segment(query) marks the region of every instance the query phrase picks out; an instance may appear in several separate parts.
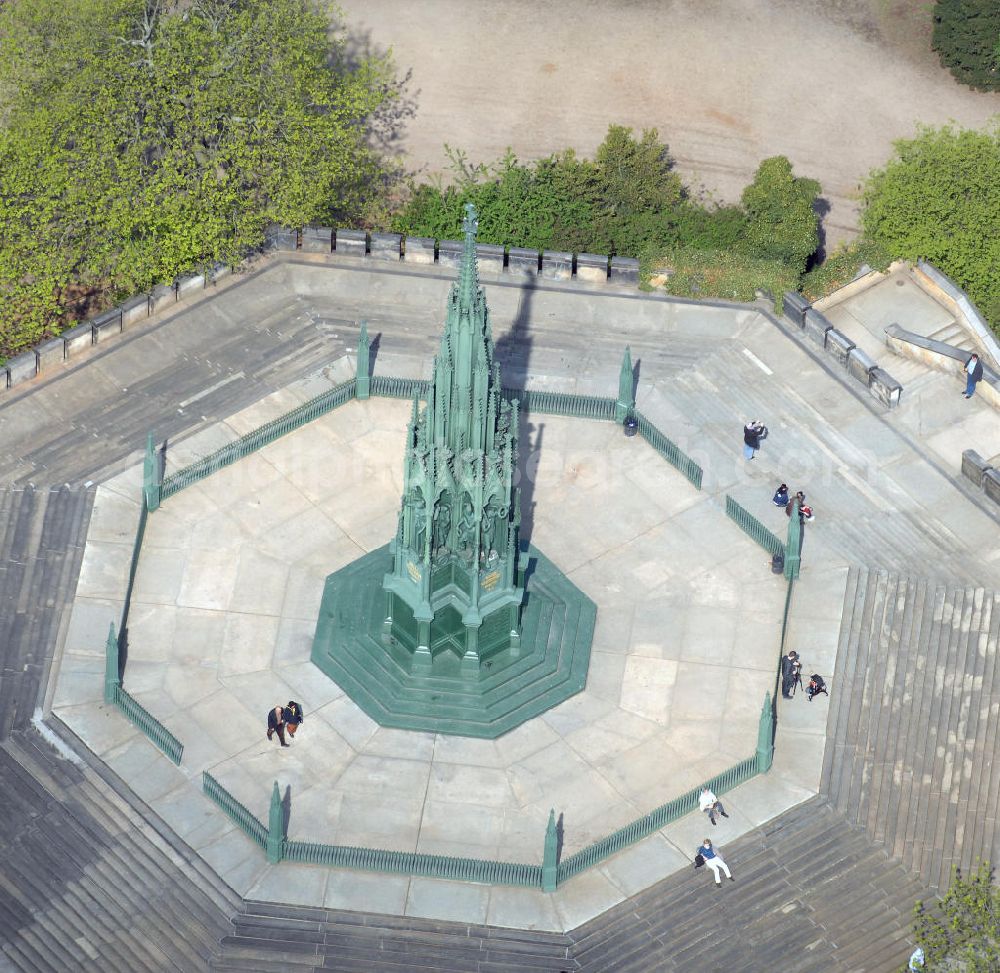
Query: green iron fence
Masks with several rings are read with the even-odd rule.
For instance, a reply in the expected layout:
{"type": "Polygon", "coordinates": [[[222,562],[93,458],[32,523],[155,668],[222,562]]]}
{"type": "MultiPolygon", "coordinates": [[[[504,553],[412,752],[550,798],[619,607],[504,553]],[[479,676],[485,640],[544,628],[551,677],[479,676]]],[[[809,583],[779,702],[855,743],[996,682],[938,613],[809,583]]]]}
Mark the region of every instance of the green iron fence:
{"type": "Polygon", "coordinates": [[[429,384],[426,380],[372,375],[370,381],[370,391],[372,395],[390,398],[411,399],[416,395],[421,398],[426,398],[429,384]]]}
{"type": "Polygon", "coordinates": [[[176,764],[180,764],[183,753],[183,744],[121,686],[119,641],[112,622],[106,642],[106,658],[104,696],[106,702],[113,705],[176,764]]]}
{"type": "Polygon", "coordinates": [[[131,722],[176,765],[180,765],[183,755],[183,744],[160,722],[154,717],[119,684],[114,691],[113,702],[126,718],[131,722]]]}
{"type": "Polygon", "coordinates": [[[505,399],[518,399],[522,411],[606,421],[614,421],[616,400],[611,398],[525,389],[521,390],[503,389],[505,399]]]}
{"type": "Polygon", "coordinates": [[[267,848],[268,828],[253,815],[243,804],[238,801],[207,772],[203,772],[202,780],[203,788],[203,793],[216,803],[244,833],[263,849],[267,848]]]}
{"type": "Polygon", "coordinates": [[[785,547],[784,543],[758,520],[727,494],[726,499],[726,514],[731,519],[749,536],[772,555],[784,551],[785,547]]]}
{"type": "Polygon", "coordinates": [[[299,841],[289,841],[285,843],[284,859],[297,862],[370,871],[477,882],[485,884],[530,888],[541,888],[541,866],[517,863],[365,848],[322,844],[299,841]]]}
{"type": "Polygon", "coordinates": [[[701,489],[703,473],[702,468],[687,456],[646,417],[642,413],[636,412],[635,417],[638,422],[638,428],[639,432],[649,445],[684,475],[697,489],[701,489]]]}
{"type": "MultiPolygon", "coordinates": [[[[184,488],[237,461],[358,396],[359,378],[353,378],[246,434],[197,461],[163,478],[155,497],[156,505],[184,488]]],[[[506,400],[518,399],[522,410],[537,413],[618,422],[615,398],[523,389],[502,389],[506,400]]],[[[635,413],[640,433],[651,446],[681,472],[696,488],[701,489],[703,470],[688,457],[645,416],[635,413]]],[[[374,396],[399,399],[426,398],[429,382],[419,379],[372,375],[368,379],[368,391],[374,396]]],[[[151,469],[148,458],[151,454],[151,444],[147,449],[147,468],[151,469]]],[[[145,494],[152,495],[148,481],[145,494]]]]}
{"type": "Polygon", "coordinates": [[[272,791],[272,812],[269,816],[270,828],[262,822],[206,771],[203,775],[203,792],[214,802],[262,849],[277,848],[279,853],[272,859],[360,870],[479,882],[487,884],[532,888],[541,888],[541,866],[517,863],[307,842],[286,839],[281,832],[282,813],[275,813],[275,806],[280,800],[276,783],[272,791]]]}
{"type": "MultiPolygon", "coordinates": [[[[554,891],[557,886],[697,809],[699,805],[700,787],[662,805],[559,863],[555,863],[556,831],[554,812],[550,813],[543,851],[543,865],[538,865],[288,840],[283,833],[278,784],[274,783],[268,827],[206,772],[203,776],[203,790],[256,844],[268,852],[269,862],[287,861],[395,874],[403,874],[554,891]]],[[[766,693],[759,722],[758,749],[755,754],[709,780],[705,784],[717,794],[723,794],[770,768],[773,751],[772,706],[770,696],[766,693]]]]}
{"type": "Polygon", "coordinates": [[[149,513],[148,499],[149,493],[147,481],[141,494],[140,513],[131,558],[124,602],[118,636],[112,622],[106,642],[105,677],[104,696],[106,702],[113,705],[176,764],[181,762],[184,747],[177,738],[121,686],[121,667],[122,649],[127,640],[127,630],[131,600],[149,513]]]}
{"type": "Polygon", "coordinates": [[[325,392],[283,415],[259,427],[188,466],[164,478],[160,492],[161,499],[165,500],[180,490],[241,459],[311,421],[332,411],[355,397],[356,379],[351,379],[325,392]]]}

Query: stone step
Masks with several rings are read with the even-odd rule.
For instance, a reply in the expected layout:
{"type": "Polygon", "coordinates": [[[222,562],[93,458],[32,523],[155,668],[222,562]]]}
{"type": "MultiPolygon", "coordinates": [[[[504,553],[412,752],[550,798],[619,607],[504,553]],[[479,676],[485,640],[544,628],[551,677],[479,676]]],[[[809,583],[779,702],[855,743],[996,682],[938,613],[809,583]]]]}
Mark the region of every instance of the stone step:
{"type": "Polygon", "coordinates": [[[324,969],[411,969],[415,971],[516,970],[576,970],[577,964],[567,956],[571,941],[558,934],[360,913],[248,901],[234,919],[234,933],[222,938],[220,952],[211,969],[228,970],[268,971],[282,964],[289,970],[324,969]]]}
{"type": "Polygon", "coordinates": [[[969,352],[976,350],[974,341],[965,329],[955,322],[951,322],[929,335],[930,339],[942,342],[969,352]]]}
{"type": "Polygon", "coordinates": [[[895,684],[891,688],[893,714],[887,729],[889,744],[882,762],[883,787],[889,793],[885,813],[869,819],[868,833],[877,844],[888,845],[891,854],[891,841],[889,837],[894,832],[894,822],[898,819],[903,778],[907,763],[904,745],[914,712],[912,704],[914,688],[915,666],[924,632],[924,607],[928,598],[928,583],[924,580],[908,582],[906,588],[903,626],[901,631],[895,684]]]}
{"type": "Polygon", "coordinates": [[[993,756],[996,752],[998,725],[1000,721],[1000,690],[994,681],[997,677],[997,656],[1000,651],[1000,593],[994,593],[990,617],[986,631],[980,633],[980,645],[987,654],[987,665],[980,705],[980,727],[985,721],[985,732],[979,731],[983,744],[979,768],[979,776],[975,778],[977,798],[974,804],[971,800],[965,826],[972,826],[972,839],[963,850],[962,868],[967,871],[972,867],[979,848],[996,847],[997,836],[995,818],[990,812],[997,807],[1000,799],[1000,771],[993,756]]]}

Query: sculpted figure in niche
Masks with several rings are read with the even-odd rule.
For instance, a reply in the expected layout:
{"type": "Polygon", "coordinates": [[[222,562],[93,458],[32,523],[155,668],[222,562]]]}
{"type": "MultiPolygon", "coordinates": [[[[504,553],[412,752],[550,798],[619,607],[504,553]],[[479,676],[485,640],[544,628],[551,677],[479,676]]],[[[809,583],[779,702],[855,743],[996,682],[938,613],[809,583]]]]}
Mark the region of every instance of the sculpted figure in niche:
{"type": "Polygon", "coordinates": [[[476,545],[478,524],[476,520],[475,513],[471,501],[466,497],[463,504],[463,511],[458,526],[458,547],[463,550],[473,550],[476,545]]]}
{"type": "Polygon", "coordinates": [[[450,499],[446,493],[441,497],[435,510],[433,528],[433,545],[436,551],[447,546],[452,516],[450,499]]]}
{"type": "Polygon", "coordinates": [[[426,528],[423,498],[419,490],[414,490],[407,499],[407,517],[409,525],[409,533],[412,549],[418,553],[422,553],[426,528]]]}
{"type": "Polygon", "coordinates": [[[418,510],[416,517],[414,535],[414,549],[418,555],[423,556],[425,543],[426,529],[426,519],[422,510],[418,510]]]}
{"type": "Polygon", "coordinates": [[[492,499],[484,512],[482,540],[484,553],[497,550],[497,543],[500,527],[500,519],[504,512],[492,499]]]}

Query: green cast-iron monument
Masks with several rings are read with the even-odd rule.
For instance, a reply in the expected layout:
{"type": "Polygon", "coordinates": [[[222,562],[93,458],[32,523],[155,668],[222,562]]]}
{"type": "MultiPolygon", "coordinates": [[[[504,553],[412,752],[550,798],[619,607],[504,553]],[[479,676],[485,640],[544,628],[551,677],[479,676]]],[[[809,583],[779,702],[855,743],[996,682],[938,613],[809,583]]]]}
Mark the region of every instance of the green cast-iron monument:
{"type": "Polygon", "coordinates": [[[448,298],[446,325],[424,402],[416,395],[404,445],[404,487],[396,534],[389,544],[362,557],[327,577],[311,657],[316,666],[337,682],[366,713],[382,725],[489,738],[496,737],[581,690],[585,685],[596,614],[595,605],[538,550],[520,542],[520,493],[516,484],[520,401],[502,388],[485,295],[478,279],[475,244],[476,214],[471,204],[466,207],[464,248],[460,274],[448,298]]]}

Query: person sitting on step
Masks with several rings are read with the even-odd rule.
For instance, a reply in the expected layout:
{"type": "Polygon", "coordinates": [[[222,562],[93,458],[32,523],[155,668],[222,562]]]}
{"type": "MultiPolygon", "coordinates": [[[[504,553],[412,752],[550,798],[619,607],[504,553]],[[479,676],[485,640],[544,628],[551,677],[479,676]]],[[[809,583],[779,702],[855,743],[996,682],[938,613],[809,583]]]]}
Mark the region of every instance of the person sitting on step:
{"type": "Polygon", "coordinates": [[[811,675],[806,690],[807,698],[810,703],[814,696],[821,694],[829,695],[825,682],[820,674],[816,674],[811,675]]]}
{"type": "Polygon", "coordinates": [[[701,811],[707,814],[712,825],[715,826],[717,823],[715,816],[716,811],[724,817],[728,818],[729,816],[725,811],[722,804],[715,795],[708,787],[704,787],[699,797],[699,806],[701,811]]]}

